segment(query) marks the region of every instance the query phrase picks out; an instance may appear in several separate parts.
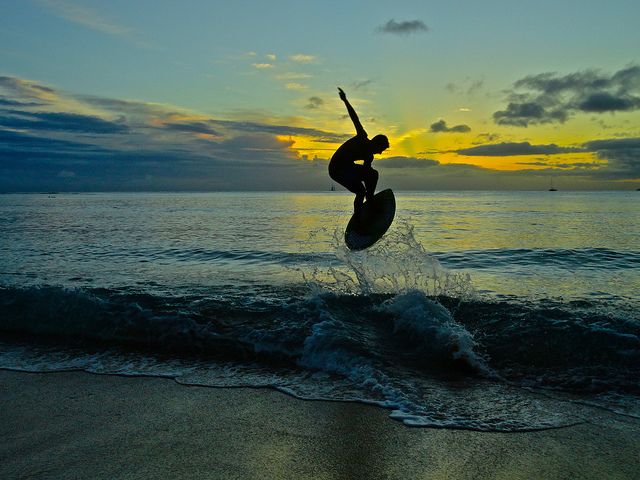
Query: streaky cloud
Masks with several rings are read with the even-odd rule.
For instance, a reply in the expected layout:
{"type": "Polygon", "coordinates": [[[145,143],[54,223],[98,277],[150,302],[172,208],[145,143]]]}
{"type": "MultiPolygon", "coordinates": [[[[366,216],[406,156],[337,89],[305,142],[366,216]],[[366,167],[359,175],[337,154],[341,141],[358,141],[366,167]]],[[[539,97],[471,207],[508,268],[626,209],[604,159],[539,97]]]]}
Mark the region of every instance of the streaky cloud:
{"type": "Polygon", "coordinates": [[[602,165],[598,163],[594,162],[586,162],[564,163],[552,163],[541,161],[534,161],[532,162],[514,162],[518,165],[541,166],[550,168],[569,169],[596,169],[601,167],[602,165]]]}
{"type": "Polygon", "coordinates": [[[8,99],[6,98],[0,97],[0,108],[11,107],[28,107],[43,106],[44,104],[40,102],[27,102],[15,100],[8,99]]]}
{"type": "Polygon", "coordinates": [[[1,88],[12,93],[21,100],[36,100],[40,103],[48,103],[52,98],[57,96],[57,92],[52,88],[40,84],[32,81],[10,76],[0,76],[0,88],[1,88]]]}
{"type": "Polygon", "coordinates": [[[58,139],[34,135],[0,128],[0,152],[7,155],[3,162],[18,155],[18,154],[51,157],[58,155],[68,156],[73,154],[84,155],[100,154],[108,152],[109,150],[97,145],[62,139],[58,139]]]}
{"type": "Polygon", "coordinates": [[[437,160],[422,158],[399,156],[394,157],[389,157],[376,160],[376,165],[382,168],[402,169],[403,168],[426,168],[435,166],[441,164],[437,160]]]}
{"type": "Polygon", "coordinates": [[[211,119],[210,123],[241,132],[267,133],[284,136],[307,136],[312,137],[317,141],[321,141],[335,143],[340,143],[351,137],[348,135],[338,134],[310,128],[281,125],[274,125],[248,121],[215,120],[211,119]]]}
{"type": "Polygon", "coordinates": [[[121,121],[115,122],[103,119],[99,117],[72,113],[60,112],[31,112],[12,110],[0,116],[0,126],[7,128],[37,130],[48,130],[98,134],[120,134],[129,132],[129,127],[121,121]]]}
{"type": "Polygon", "coordinates": [[[295,54],[290,56],[289,58],[293,61],[299,63],[308,63],[313,62],[317,60],[317,56],[307,54],[303,54],[299,53],[301,54],[295,54]]]}
{"type": "Polygon", "coordinates": [[[358,90],[366,87],[370,85],[373,81],[374,80],[369,79],[365,79],[367,80],[356,81],[351,84],[353,88],[353,89],[358,90]]]}
{"type": "Polygon", "coordinates": [[[123,26],[118,25],[103,18],[99,13],[85,5],[80,5],[68,0],[39,0],[40,3],[47,7],[57,15],[69,21],[97,31],[111,35],[122,37],[127,37],[132,33],[131,29],[123,26]]]}
{"type": "Polygon", "coordinates": [[[182,132],[188,132],[218,136],[219,134],[216,130],[212,129],[210,125],[206,122],[196,121],[187,122],[185,121],[183,122],[172,122],[164,123],[163,127],[167,129],[182,132]]]}
{"type": "Polygon", "coordinates": [[[585,152],[583,148],[569,147],[561,147],[555,144],[541,145],[533,145],[528,142],[506,142],[502,143],[481,145],[469,148],[455,150],[455,153],[466,156],[512,156],[535,155],[546,155],[585,152]]]}

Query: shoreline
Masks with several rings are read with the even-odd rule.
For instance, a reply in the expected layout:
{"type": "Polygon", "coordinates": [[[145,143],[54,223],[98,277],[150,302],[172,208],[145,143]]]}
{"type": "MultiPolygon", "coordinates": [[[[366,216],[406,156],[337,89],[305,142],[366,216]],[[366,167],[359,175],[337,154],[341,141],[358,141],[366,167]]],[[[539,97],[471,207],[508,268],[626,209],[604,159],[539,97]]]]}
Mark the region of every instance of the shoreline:
{"type": "Polygon", "coordinates": [[[386,409],[361,403],[301,400],[271,389],[202,387],[182,385],[166,377],[131,377],[73,372],[32,373],[0,370],[0,438],[0,478],[373,478],[440,478],[444,479],[483,478],[527,479],[534,478],[636,478],[640,467],[640,421],[597,411],[588,423],[558,429],[505,433],[408,427],[390,418],[386,409]]]}

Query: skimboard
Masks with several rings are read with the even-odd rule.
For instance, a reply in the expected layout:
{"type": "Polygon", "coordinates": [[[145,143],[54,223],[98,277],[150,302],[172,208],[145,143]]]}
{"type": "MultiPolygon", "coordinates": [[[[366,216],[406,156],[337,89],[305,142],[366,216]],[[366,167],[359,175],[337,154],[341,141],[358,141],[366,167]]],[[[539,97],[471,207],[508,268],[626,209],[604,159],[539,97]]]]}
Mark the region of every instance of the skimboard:
{"type": "Polygon", "coordinates": [[[368,201],[363,204],[362,211],[357,215],[354,214],[347,225],[345,233],[345,243],[350,250],[363,250],[373,245],[385,234],[392,223],[395,215],[395,198],[391,189],[386,189],[376,194],[371,201],[368,201]]]}

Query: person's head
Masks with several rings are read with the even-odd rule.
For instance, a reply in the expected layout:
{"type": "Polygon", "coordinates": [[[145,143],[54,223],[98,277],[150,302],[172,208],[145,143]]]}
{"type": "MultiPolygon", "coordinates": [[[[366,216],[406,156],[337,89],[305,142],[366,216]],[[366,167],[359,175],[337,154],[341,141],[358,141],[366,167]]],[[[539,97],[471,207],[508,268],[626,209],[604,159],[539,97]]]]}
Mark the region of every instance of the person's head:
{"type": "Polygon", "coordinates": [[[373,153],[377,154],[381,153],[389,147],[389,139],[384,135],[380,134],[375,136],[370,140],[371,150],[373,153]]]}

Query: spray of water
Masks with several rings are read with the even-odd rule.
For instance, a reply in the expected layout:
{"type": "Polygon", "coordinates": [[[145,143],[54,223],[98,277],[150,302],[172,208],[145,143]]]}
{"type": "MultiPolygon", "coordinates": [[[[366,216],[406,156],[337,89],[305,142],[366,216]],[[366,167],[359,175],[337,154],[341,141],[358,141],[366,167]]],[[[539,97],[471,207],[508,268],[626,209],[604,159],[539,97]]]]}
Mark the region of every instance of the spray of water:
{"type": "Polygon", "coordinates": [[[334,252],[336,259],[335,264],[315,268],[310,272],[303,272],[305,280],[314,291],[328,291],[340,294],[398,294],[404,292],[417,290],[431,297],[447,296],[462,299],[470,298],[474,293],[469,276],[448,271],[441,266],[437,259],[430,255],[415,237],[413,225],[408,220],[399,219],[386,235],[372,247],[362,251],[351,251],[344,244],[343,231],[341,227],[336,228],[330,236],[330,249],[334,252]]]}

